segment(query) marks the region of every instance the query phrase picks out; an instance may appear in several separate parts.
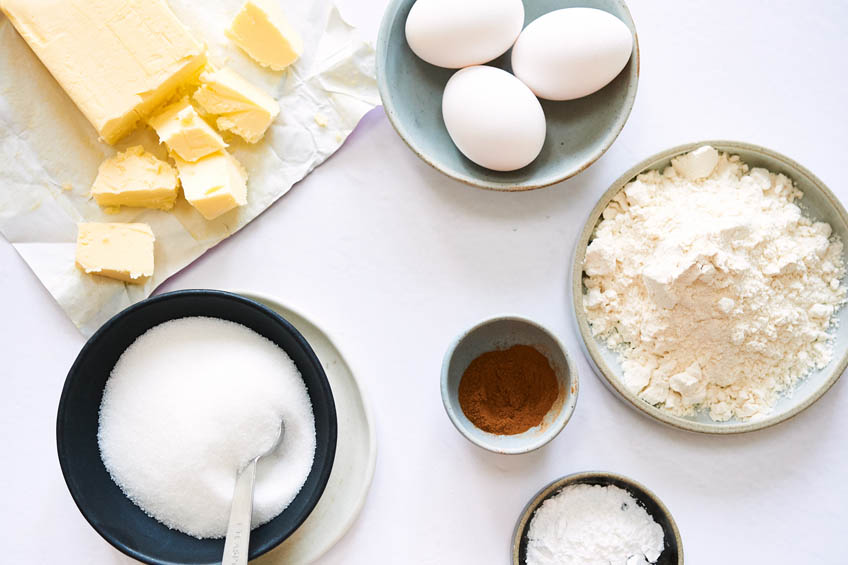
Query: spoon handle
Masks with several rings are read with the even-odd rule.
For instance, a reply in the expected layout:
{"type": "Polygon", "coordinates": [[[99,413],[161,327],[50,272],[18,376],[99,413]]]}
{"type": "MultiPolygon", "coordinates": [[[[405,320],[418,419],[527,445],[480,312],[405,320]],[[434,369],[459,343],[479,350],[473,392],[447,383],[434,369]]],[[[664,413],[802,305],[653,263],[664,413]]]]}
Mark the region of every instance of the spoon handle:
{"type": "Polygon", "coordinates": [[[237,476],[233,496],[224,549],[222,565],[246,565],[248,561],[248,551],[253,500],[253,495],[257,462],[254,458],[237,476]]]}

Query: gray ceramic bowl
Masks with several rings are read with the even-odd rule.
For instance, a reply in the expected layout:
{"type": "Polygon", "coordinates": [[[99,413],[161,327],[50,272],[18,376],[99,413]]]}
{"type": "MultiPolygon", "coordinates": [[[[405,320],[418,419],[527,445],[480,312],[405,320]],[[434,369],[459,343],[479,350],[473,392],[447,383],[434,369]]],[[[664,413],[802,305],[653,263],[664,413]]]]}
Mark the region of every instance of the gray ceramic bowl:
{"type": "Polygon", "coordinates": [[[516,565],[526,564],[527,538],[532,517],[539,506],[547,499],[557,494],[565,487],[577,484],[584,484],[606,486],[613,485],[628,491],[648,512],[657,523],[663,528],[665,547],[656,565],[682,565],[684,561],[683,545],[678,528],[669,510],[655,494],[639,483],[621,475],[603,472],[584,472],[566,476],[549,484],[538,492],[524,508],[518,520],[514,531],[511,552],[511,564],[516,565]]]}
{"type": "Polygon", "coordinates": [[[587,358],[607,386],[630,406],[659,421],[677,428],[701,433],[722,434],[742,433],[770,427],[793,417],[814,403],[838,380],[848,364],[848,308],[842,308],[838,314],[838,329],[835,338],[833,360],[824,369],[813,372],[796,387],[791,395],[782,397],[769,415],[759,420],[715,422],[704,412],[691,417],[678,417],[649,404],[632,393],[624,386],[620,376],[622,372],[618,356],[592,335],[583,305],[583,266],[586,250],[605,207],[625,185],[642,172],[667,166],[673,157],[690,151],[704,145],[710,145],[723,152],[739,155],[748,165],[762,167],[774,172],[780,172],[792,179],[804,194],[799,206],[812,218],[830,223],[833,233],[844,241],[848,241],[848,215],[836,196],[814,175],[801,165],[774,151],[752,144],[730,141],[704,141],[675,147],[648,158],[622,175],[602,196],[590,214],[576,245],[572,266],[571,289],[574,315],[587,358]]]}
{"type": "Polygon", "coordinates": [[[499,316],[479,323],[457,337],[448,348],[443,363],[441,377],[441,395],[446,412],[457,430],[471,442],[485,449],[502,454],[519,454],[535,450],[551,441],[564,427],[570,418],[576,404],[578,392],[578,378],[576,369],[560,341],[548,330],[529,320],[514,316],[499,316]],[[559,397],[541,424],[521,434],[513,435],[496,435],[481,430],[468,420],[458,403],[458,388],[463,374],[473,359],[486,352],[510,347],[517,344],[532,345],[547,357],[556,373],[560,390],[559,397]]]}
{"type": "MultiPolygon", "coordinates": [[[[392,0],[384,14],[377,43],[377,80],[385,111],[390,121],[401,137],[417,155],[430,165],[452,178],[471,185],[492,190],[514,191],[535,189],[557,183],[581,172],[597,160],[611,145],[622,129],[630,113],[636,94],[639,71],[639,46],[633,21],[624,0],[525,0],[525,25],[540,16],[554,10],[571,7],[591,7],[608,11],[626,23],[634,35],[634,49],[629,63],[616,79],[599,91],[581,99],[564,102],[541,101],[548,123],[547,137],[540,156],[528,166],[514,172],[495,172],[476,165],[459,152],[448,135],[442,119],[441,104],[444,86],[455,71],[433,66],[418,58],[410,49],[405,39],[405,22],[414,0],[392,0]]],[[[489,64],[510,71],[510,51],[489,64]]]]}

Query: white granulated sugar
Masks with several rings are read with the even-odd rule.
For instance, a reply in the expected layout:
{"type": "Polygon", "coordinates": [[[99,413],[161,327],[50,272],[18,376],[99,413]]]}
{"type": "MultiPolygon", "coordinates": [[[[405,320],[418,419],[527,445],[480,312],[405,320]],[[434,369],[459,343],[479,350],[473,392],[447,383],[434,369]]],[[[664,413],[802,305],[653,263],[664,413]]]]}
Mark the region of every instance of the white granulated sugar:
{"type": "Polygon", "coordinates": [[[102,460],[115,482],[140,509],[169,527],[199,538],[221,537],[225,535],[237,469],[272,445],[281,419],[285,420],[285,436],[277,451],[259,461],[253,509],[253,528],[270,520],[285,509],[301,489],[311,469],[316,445],[314,418],[308,393],[294,362],[278,346],[244,326],[219,319],[196,317],[173,320],[157,326],[140,336],[121,356],[108,379],[101,404],[98,437],[102,460]]]}
{"type": "Polygon", "coordinates": [[[769,413],[781,393],[791,393],[793,386],[813,369],[824,367],[833,356],[829,332],[836,310],[845,302],[843,246],[826,223],[814,222],[804,216],[795,201],[803,197],[788,177],[759,168],[750,169],[736,156],[721,154],[711,147],[704,147],[676,159],[663,172],[649,171],[627,185],[605,209],[586,254],[584,269],[584,304],[593,333],[620,354],[625,386],[645,400],[677,415],[688,415],[705,408],[713,420],[752,419],[769,413]]]}
{"type": "Polygon", "coordinates": [[[526,565],[638,565],[656,562],[664,548],[664,534],[662,529],[629,492],[616,486],[607,486],[578,484],[567,487],[554,496],[544,501],[532,518],[528,535],[526,565]]]}

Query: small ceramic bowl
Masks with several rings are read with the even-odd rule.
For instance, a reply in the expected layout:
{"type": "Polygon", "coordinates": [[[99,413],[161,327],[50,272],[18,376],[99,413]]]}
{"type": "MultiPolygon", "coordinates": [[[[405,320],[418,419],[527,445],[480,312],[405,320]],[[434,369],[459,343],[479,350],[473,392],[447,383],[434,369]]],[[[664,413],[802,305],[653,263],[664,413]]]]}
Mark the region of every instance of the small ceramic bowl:
{"type": "Polygon", "coordinates": [[[527,546],[531,520],[535,512],[544,501],[556,495],[565,487],[578,484],[606,486],[613,485],[628,491],[663,529],[665,547],[655,565],[683,565],[684,561],[683,545],[678,528],[669,510],[656,495],[638,482],[620,475],[604,472],[584,472],[566,476],[551,483],[542,489],[530,500],[521,513],[514,531],[511,552],[511,564],[516,565],[524,565],[526,561],[527,546]]]}
{"type": "MultiPolygon", "coordinates": [[[[691,417],[679,417],[652,405],[635,395],[623,384],[621,367],[617,352],[612,351],[600,340],[593,336],[583,305],[583,267],[586,251],[604,209],[623,187],[642,172],[664,168],[670,164],[671,159],[705,145],[710,145],[722,152],[738,155],[751,167],[761,167],[788,176],[804,194],[799,204],[805,214],[815,219],[829,223],[833,229],[833,234],[843,241],[848,241],[848,214],[836,196],[810,171],[794,161],[770,149],[742,142],[712,140],[678,146],[649,157],[625,173],[605,192],[591,212],[576,244],[571,273],[571,289],[573,311],[586,356],[595,371],[612,391],[630,406],[661,422],[677,428],[695,432],[715,434],[729,434],[753,431],[769,427],[789,419],[806,409],[828,391],[848,366],[848,308],[844,307],[837,314],[838,321],[833,348],[833,359],[824,369],[814,371],[797,385],[791,394],[782,396],[770,414],[755,420],[741,421],[734,419],[724,422],[713,421],[707,413],[701,412],[691,417]]],[[[848,248],[844,259],[848,262],[848,248]]]]}
{"type": "MultiPolygon", "coordinates": [[[[444,87],[455,70],[436,67],[418,58],[410,49],[405,38],[405,25],[408,14],[415,0],[392,0],[385,11],[378,37],[376,62],[378,85],[386,114],[399,135],[420,158],[441,172],[464,183],[486,189],[509,191],[531,190],[554,184],[578,174],[597,160],[612,144],[622,129],[630,113],[636,94],[639,72],[639,46],[634,23],[624,0],[537,0],[525,3],[525,25],[546,13],[559,9],[573,7],[590,7],[607,11],[622,20],[634,34],[634,48],[630,61],[617,78],[598,92],[583,98],[565,102],[541,101],[547,120],[547,137],[540,155],[533,163],[517,171],[497,172],[479,166],[468,159],[456,148],[449,136],[443,121],[441,106],[444,87]]],[[[510,71],[511,50],[488,64],[510,71]]]]}
{"type": "Polygon", "coordinates": [[[309,344],[289,322],[264,305],[235,294],[209,290],[186,290],[159,295],[129,307],[105,323],[86,343],[69,372],[61,396],[57,419],[57,439],[59,462],[68,488],[81,513],[97,532],[114,547],[134,559],[153,565],[189,564],[202,565],[221,563],[224,539],[198,539],[169,528],[147,515],[125,496],[111,478],[101,459],[97,439],[99,409],[105,384],[118,358],[133,341],[147,330],[166,321],[189,316],[215,317],[240,323],[272,341],[288,353],[300,371],[312,404],[316,431],[316,450],[313,466],[302,489],[287,508],[274,519],[251,532],[248,555],[251,560],[277,546],[295,531],[309,515],[322,495],[333,466],[337,435],[337,419],[332,392],[324,370],[309,344]]]}
{"type": "Polygon", "coordinates": [[[441,376],[441,395],[446,412],[457,430],[471,442],[490,451],[503,454],[518,454],[532,451],[546,444],[559,434],[572,415],[578,397],[578,376],[577,371],[561,342],[549,331],[532,321],[514,316],[500,316],[479,323],[456,338],[449,347],[444,358],[441,376]],[[463,374],[473,360],[481,354],[495,350],[504,349],[519,344],[533,346],[547,357],[557,376],[559,387],[559,396],[541,424],[521,434],[511,435],[496,435],[478,429],[463,413],[458,400],[458,389],[463,374]]]}

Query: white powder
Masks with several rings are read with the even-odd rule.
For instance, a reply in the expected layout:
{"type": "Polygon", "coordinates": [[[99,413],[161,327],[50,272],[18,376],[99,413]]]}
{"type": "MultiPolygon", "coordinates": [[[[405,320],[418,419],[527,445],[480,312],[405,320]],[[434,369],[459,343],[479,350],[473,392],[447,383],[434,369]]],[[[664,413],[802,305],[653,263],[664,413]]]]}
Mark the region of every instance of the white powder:
{"type": "Polygon", "coordinates": [[[646,172],[625,187],[606,208],[585,256],[584,304],[593,333],[620,353],[625,386],[645,400],[678,415],[688,415],[704,407],[713,420],[748,419],[769,413],[781,393],[791,393],[793,386],[812,369],[824,367],[832,357],[831,338],[827,331],[839,306],[845,301],[843,244],[831,236],[831,226],[805,218],[795,201],[803,196],[786,176],[758,168],[749,169],[738,157],[719,153],[711,147],[703,147],[674,161],[663,171],[646,172]]]}
{"type": "Polygon", "coordinates": [[[565,488],[556,495],[544,501],[534,514],[529,528],[526,565],[638,565],[656,562],[664,548],[664,534],[662,529],[629,492],[616,486],[607,486],[578,484],[565,488]]]}
{"type": "Polygon", "coordinates": [[[300,491],[312,467],[316,443],[314,418],[308,393],[294,362],[277,345],[242,325],[218,319],[195,317],[166,322],[142,334],[121,356],[107,382],[100,410],[98,438],[103,462],[116,483],[143,511],[169,527],[196,537],[221,537],[225,534],[237,470],[273,444],[281,419],[285,419],[285,436],[275,453],[263,458],[258,464],[253,513],[253,528],[280,514],[300,491]]]}

